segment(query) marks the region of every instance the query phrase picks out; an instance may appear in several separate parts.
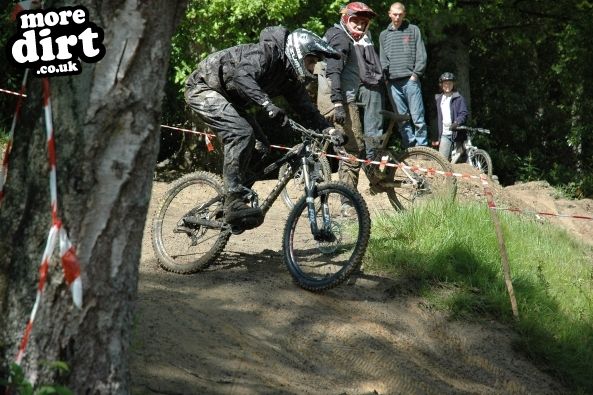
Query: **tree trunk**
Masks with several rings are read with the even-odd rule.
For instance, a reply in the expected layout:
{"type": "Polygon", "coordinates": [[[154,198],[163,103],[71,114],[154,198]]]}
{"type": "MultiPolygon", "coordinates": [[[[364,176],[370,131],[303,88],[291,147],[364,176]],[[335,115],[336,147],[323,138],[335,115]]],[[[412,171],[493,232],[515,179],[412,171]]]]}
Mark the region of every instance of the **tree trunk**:
{"type": "MultiPolygon", "coordinates": [[[[82,64],[82,74],[71,77],[57,77],[50,80],[56,147],[59,215],[75,247],[82,266],[83,308],[76,310],[63,279],[56,253],[52,259],[46,287],[22,365],[29,380],[35,383],[62,383],[76,394],[124,394],[129,392],[128,352],[137,284],[142,235],[151,191],[152,177],[158,149],[160,112],[172,34],[184,11],[185,0],[140,2],[134,1],[112,1],[94,2],[86,0],[77,3],[88,8],[91,21],[104,29],[106,54],[98,64],[82,64]],[[58,377],[55,371],[42,363],[48,360],[66,361],[72,372],[66,377],[58,377]]],[[[0,351],[4,364],[0,377],[6,377],[6,364],[13,361],[35,298],[39,265],[51,224],[46,143],[41,107],[41,80],[32,80],[28,87],[27,105],[23,110],[23,121],[17,126],[3,205],[0,212],[0,351]]]]}
{"type": "Polygon", "coordinates": [[[471,110],[470,73],[469,44],[468,40],[469,34],[464,26],[454,25],[447,28],[444,34],[444,38],[437,40],[435,39],[427,48],[429,55],[429,63],[423,85],[423,95],[425,102],[426,119],[432,127],[431,139],[436,140],[438,135],[437,114],[435,99],[435,94],[440,92],[438,81],[441,74],[445,72],[451,72],[455,74],[456,78],[456,88],[464,97],[469,110],[471,110]]]}
{"type": "Polygon", "coordinates": [[[455,84],[457,89],[464,97],[469,109],[471,106],[470,78],[469,70],[470,68],[468,33],[464,27],[454,26],[447,30],[447,38],[438,45],[437,51],[435,51],[434,67],[438,70],[439,75],[446,71],[453,72],[457,79],[455,84]]]}

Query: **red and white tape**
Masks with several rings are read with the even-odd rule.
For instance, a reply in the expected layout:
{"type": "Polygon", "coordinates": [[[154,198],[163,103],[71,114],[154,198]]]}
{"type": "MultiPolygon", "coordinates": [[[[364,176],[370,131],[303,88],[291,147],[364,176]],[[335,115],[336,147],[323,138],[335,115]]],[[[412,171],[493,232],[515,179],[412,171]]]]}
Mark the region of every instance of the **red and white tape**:
{"type": "MultiPolygon", "coordinates": [[[[466,173],[448,172],[431,168],[424,168],[416,166],[411,166],[400,163],[388,163],[388,157],[382,157],[380,161],[376,161],[358,158],[354,155],[346,156],[335,155],[322,152],[322,155],[344,161],[359,162],[368,165],[377,165],[382,172],[387,167],[400,168],[410,170],[414,172],[420,172],[434,175],[437,174],[447,177],[454,177],[464,179],[474,179],[481,180],[488,202],[488,206],[492,209],[526,213],[567,218],[583,219],[588,220],[593,220],[593,217],[581,215],[558,214],[542,212],[532,212],[527,210],[523,210],[510,208],[500,208],[495,206],[492,192],[489,187],[485,175],[474,175],[466,173]]],[[[215,135],[202,132],[163,125],[161,127],[197,134],[213,137],[215,135]]],[[[271,148],[286,150],[290,150],[291,147],[276,145],[270,145],[271,148]]]]}
{"type": "Polygon", "coordinates": [[[39,269],[39,278],[36,297],[30,316],[25,328],[24,334],[20,343],[16,358],[16,363],[20,364],[24,355],[41,301],[42,296],[45,290],[49,268],[50,259],[55,249],[57,239],[59,236],[60,249],[60,253],[65,280],[71,291],[74,303],[78,308],[82,308],[82,284],[80,278],[80,265],[78,259],[75,254],[74,249],[69,240],[65,231],[59,222],[51,227],[46,244],[39,269]]]}
{"type": "Polygon", "coordinates": [[[0,87],[0,92],[3,93],[9,94],[22,97],[27,97],[27,95],[19,92],[9,91],[11,90],[1,89],[0,87]]]}
{"type": "Polygon", "coordinates": [[[56,223],[58,219],[57,214],[57,194],[56,165],[55,144],[53,127],[52,114],[51,100],[49,82],[49,78],[45,78],[42,80],[43,92],[43,106],[45,119],[47,143],[48,158],[50,169],[50,187],[51,209],[51,213],[54,223],[56,223]]]}
{"type": "Polygon", "coordinates": [[[14,6],[14,7],[11,13],[11,20],[15,22],[18,13],[22,11],[29,10],[35,7],[36,9],[39,5],[40,1],[36,1],[34,5],[32,0],[27,0],[19,2],[14,6]]]}
{"type": "Polygon", "coordinates": [[[589,220],[593,220],[592,216],[577,215],[569,214],[555,213],[545,212],[541,212],[529,210],[514,208],[493,207],[494,209],[502,211],[507,211],[525,214],[534,215],[553,217],[567,218],[576,219],[589,220]]]}
{"type": "Polygon", "coordinates": [[[194,130],[180,128],[166,125],[159,125],[163,128],[166,128],[179,131],[186,132],[194,134],[201,135],[205,136],[205,142],[208,152],[214,151],[214,147],[210,139],[210,138],[214,138],[217,136],[216,135],[208,133],[203,132],[199,132],[194,130]]]}
{"type": "Polygon", "coordinates": [[[36,298],[33,307],[17,352],[16,363],[20,364],[25,353],[26,349],[46,285],[50,260],[55,248],[57,239],[59,239],[61,264],[65,280],[71,292],[74,305],[81,309],[83,296],[81,277],[81,266],[74,249],[58,216],[57,191],[56,163],[55,144],[52,116],[51,99],[49,81],[46,77],[42,82],[44,115],[46,128],[48,159],[50,167],[50,186],[52,226],[49,232],[48,238],[39,269],[39,280],[36,298]]]}
{"type": "Polygon", "coordinates": [[[53,225],[50,230],[46,244],[46,245],[39,268],[39,277],[36,298],[20,344],[16,358],[16,363],[20,365],[23,357],[24,356],[39,306],[41,302],[41,298],[45,289],[46,282],[49,269],[49,261],[54,249],[59,230],[58,225],[53,225]]]}

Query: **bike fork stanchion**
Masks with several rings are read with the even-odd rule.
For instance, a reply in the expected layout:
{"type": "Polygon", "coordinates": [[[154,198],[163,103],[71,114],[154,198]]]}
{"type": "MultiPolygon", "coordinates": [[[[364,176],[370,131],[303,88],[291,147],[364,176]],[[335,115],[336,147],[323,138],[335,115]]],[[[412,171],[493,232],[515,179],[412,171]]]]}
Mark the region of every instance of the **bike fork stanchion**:
{"type": "Polygon", "coordinates": [[[315,203],[314,191],[315,185],[311,183],[310,177],[309,166],[307,157],[303,157],[301,161],[302,161],[303,176],[305,182],[306,198],[307,207],[308,211],[308,215],[311,229],[313,235],[318,235],[319,231],[316,220],[315,203]]]}

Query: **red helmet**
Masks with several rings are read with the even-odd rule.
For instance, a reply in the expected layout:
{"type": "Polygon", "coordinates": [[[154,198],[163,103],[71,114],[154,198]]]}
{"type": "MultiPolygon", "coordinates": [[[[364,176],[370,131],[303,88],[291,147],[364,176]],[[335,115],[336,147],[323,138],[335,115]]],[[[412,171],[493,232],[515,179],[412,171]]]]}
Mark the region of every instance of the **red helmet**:
{"type": "Polygon", "coordinates": [[[368,6],[364,3],[360,2],[351,2],[342,8],[340,12],[342,15],[340,22],[347,32],[351,35],[353,39],[357,41],[361,39],[368,29],[368,24],[363,32],[358,31],[350,29],[348,24],[352,16],[368,18],[370,20],[378,15],[368,6]]]}

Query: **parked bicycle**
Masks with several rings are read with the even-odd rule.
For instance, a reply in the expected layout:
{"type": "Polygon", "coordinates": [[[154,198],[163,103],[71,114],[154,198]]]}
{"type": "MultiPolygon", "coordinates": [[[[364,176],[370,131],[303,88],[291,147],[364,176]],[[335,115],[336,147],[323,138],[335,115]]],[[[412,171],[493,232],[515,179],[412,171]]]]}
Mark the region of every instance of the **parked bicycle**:
{"type": "MultiPolygon", "coordinates": [[[[390,111],[382,110],[383,115],[391,120],[386,132],[383,136],[374,159],[375,162],[383,163],[382,168],[376,164],[363,164],[362,168],[369,181],[372,194],[385,193],[391,205],[397,210],[409,209],[418,204],[439,197],[454,198],[456,191],[456,181],[454,177],[446,177],[441,174],[436,174],[434,170],[442,172],[452,172],[452,166],[439,152],[427,147],[411,147],[400,153],[388,145],[394,129],[395,123],[409,120],[409,115],[401,115],[390,111]],[[434,171],[426,172],[418,171],[418,169],[429,169],[434,171]]],[[[304,182],[302,174],[298,172],[293,172],[293,178],[282,193],[283,200],[288,208],[292,208],[296,200],[302,193],[302,186],[304,182]]],[[[331,180],[331,168],[327,158],[321,156],[318,170],[320,180],[331,180]]],[[[313,141],[312,149],[322,152],[327,152],[330,144],[328,140],[322,141],[313,141]]],[[[278,173],[281,179],[289,169],[289,165],[285,165],[278,173]]]]}
{"type": "MultiPolygon", "coordinates": [[[[290,127],[301,134],[302,143],[289,151],[279,159],[269,165],[261,164],[254,175],[245,184],[250,185],[288,163],[288,169],[260,206],[257,192],[249,188],[249,199],[252,207],[260,207],[265,216],[288,182],[299,172],[303,180],[303,193],[290,212],[285,225],[282,243],[284,261],[292,277],[303,288],[314,291],[329,289],[343,282],[353,273],[359,270],[369,240],[371,222],[367,206],[359,192],[342,183],[330,182],[318,183],[319,152],[311,149],[313,142],[325,142],[330,136],[307,129],[290,119],[290,127]],[[345,201],[355,208],[347,217],[339,211],[345,201]]],[[[200,171],[186,175],[174,182],[160,201],[152,223],[152,244],[160,265],[167,270],[178,273],[193,273],[205,268],[216,259],[223,250],[232,234],[241,234],[243,230],[225,223],[223,210],[225,197],[221,178],[209,172],[200,171]]]]}
{"type": "Polygon", "coordinates": [[[459,125],[456,130],[466,132],[466,138],[463,142],[460,149],[454,148],[451,155],[451,164],[461,163],[464,161],[481,172],[487,175],[491,178],[493,173],[493,166],[491,158],[486,151],[473,145],[471,138],[474,133],[490,134],[490,130],[481,128],[465,126],[466,125],[459,125]]]}

